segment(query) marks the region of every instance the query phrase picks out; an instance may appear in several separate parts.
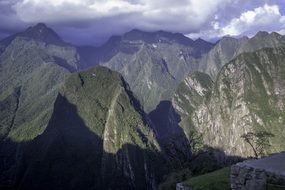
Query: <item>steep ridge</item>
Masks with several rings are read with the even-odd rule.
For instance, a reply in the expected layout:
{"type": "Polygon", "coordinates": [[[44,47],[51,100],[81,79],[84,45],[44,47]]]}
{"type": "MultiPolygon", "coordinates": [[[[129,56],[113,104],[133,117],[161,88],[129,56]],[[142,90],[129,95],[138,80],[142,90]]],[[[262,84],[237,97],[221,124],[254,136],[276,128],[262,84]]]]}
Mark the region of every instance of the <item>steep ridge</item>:
{"type": "MultiPolygon", "coordinates": [[[[43,134],[22,146],[23,154],[12,168],[20,168],[16,172],[17,176],[11,185],[19,189],[52,189],[156,189],[156,185],[161,169],[160,164],[162,161],[159,153],[160,149],[151,128],[144,114],[129,90],[127,85],[120,74],[103,67],[98,67],[84,72],[72,74],[65,83],[60,92],[54,105],[53,114],[47,128],[43,134]]],[[[7,179],[11,173],[8,168],[0,177],[0,179],[7,179]]]]}
{"type": "Polygon", "coordinates": [[[210,77],[205,74],[200,74],[204,77],[199,77],[191,75],[180,85],[173,99],[174,108],[180,113],[182,118],[180,124],[187,135],[192,128],[203,135],[204,143],[225,150],[227,154],[245,156],[255,156],[252,148],[241,136],[251,131],[252,133],[265,132],[275,135],[269,139],[271,147],[266,149],[267,153],[282,151],[285,147],[283,142],[285,138],[284,131],[284,101],[285,67],[284,63],[285,53],[285,48],[266,48],[250,53],[245,53],[241,54],[224,66],[217,77],[215,84],[211,81],[210,77]]]}
{"type": "Polygon", "coordinates": [[[217,75],[222,67],[224,65],[237,56],[242,53],[247,52],[252,52],[267,47],[272,48],[285,46],[285,37],[275,32],[270,33],[261,31],[251,38],[244,37],[237,39],[230,37],[223,37],[209,52],[206,56],[202,58],[200,64],[199,62],[200,67],[200,71],[204,72],[210,75],[212,79],[215,79],[217,75]]]}

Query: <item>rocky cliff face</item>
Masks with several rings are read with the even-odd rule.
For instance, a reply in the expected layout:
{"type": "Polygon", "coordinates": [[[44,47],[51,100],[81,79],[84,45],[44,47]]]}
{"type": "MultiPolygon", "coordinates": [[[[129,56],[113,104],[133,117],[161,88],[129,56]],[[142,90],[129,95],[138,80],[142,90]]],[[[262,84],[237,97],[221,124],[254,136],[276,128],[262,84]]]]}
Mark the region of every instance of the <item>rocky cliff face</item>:
{"type": "Polygon", "coordinates": [[[173,99],[173,104],[176,109],[182,116],[182,120],[181,124],[187,133],[188,128],[193,128],[202,134],[204,142],[210,146],[221,148],[231,155],[249,156],[253,156],[253,150],[241,137],[244,133],[251,132],[265,131],[275,135],[269,142],[273,145],[268,152],[276,152],[284,149],[283,143],[281,143],[284,138],[283,128],[284,124],[284,89],[281,87],[284,86],[284,57],[285,55],[284,48],[276,48],[272,49],[264,49],[251,53],[243,53],[222,68],[214,84],[211,81],[207,75],[203,74],[203,78],[197,78],[197,76],[190,75],[180,86],[173,99]]]}
{"type": "Polygon", "coordinates": [[[242,53],[247,52],[253,52],[260,49],[268,47],[271,48],[277,47],[281,47],[285,45],[285,37],[275,32],[270,33],[266,32],[258,32],[255,36],[251,38],[245,37],[239,38],[241,39],[237,39],[230,37],[224,37],[211,49],[207,55],[202,58],[199,64],[200,68],[199,70],[206,73],[210,75],[212,79],[216,79],[219,72],[223,65],[224,65],[237,56],[242,53]]]}

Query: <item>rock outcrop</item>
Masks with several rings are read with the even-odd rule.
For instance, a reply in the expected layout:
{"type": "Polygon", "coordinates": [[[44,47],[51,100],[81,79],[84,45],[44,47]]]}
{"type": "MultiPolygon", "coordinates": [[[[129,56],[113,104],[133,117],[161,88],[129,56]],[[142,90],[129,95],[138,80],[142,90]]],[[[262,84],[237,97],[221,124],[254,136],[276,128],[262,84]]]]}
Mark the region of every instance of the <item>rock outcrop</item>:
{"type": "Polygon", "coordinates": [[[184,183],[177,183],[176,186],[176,190],[192,190],[192,188],[183,184],[184,183]]]}

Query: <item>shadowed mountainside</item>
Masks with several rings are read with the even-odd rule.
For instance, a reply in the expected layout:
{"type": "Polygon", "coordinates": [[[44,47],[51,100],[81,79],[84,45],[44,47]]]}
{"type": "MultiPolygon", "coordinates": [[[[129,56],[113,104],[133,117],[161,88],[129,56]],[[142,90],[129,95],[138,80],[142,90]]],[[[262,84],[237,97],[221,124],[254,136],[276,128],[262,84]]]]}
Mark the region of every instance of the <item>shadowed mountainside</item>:
{"type": "Polygon", "coordinates": [[[19,189],[95,189],[101,188],[106,189],[156,189],[157,182],[163,169],[162,164],[165,159],[160,152],[160,149],[147,119],[142,114],[138,105],[127,89],[127,85],[119,74],[106,68],[99,67],[87,71],[73,74],[65,83],[55,102],[52,116],[45,131],[33,140],[26,142],[17,142],[5,137],[0,144],[0,164],[1,170],[0,179],[2,186],[10,186],[19,189]]]}
{"type": "Polygon", "coordinates": [[[149,117],[153,123],[155,131],[157,135],[157,139],[163,150],[167,156],[168,160],[172,163],[169,167],[179,168],[183,168],[186,164],[190,162],[192,154],[190,145],[188,140],[183,130],[179,125],[180,120],[181,122],[180,116],[175,110],[172,105],[171,101],[161,101],[154,111],[149,113],[149,117]]]}
{"type": "Polygon", "coordinates": [[[103,139],[90,130],[80,116],[78,115],[76,106],[69,103],[65,97],[59,95],[55,103],[55,110],[47,127],[44,133],[33,140],[29,142],[21,143],[14,142],[6,139],[4,143],[1,143],[1,168],[0,179],[1,183],[0,187],[7,187],[18,189],[116,189],[155,189],[157,179],[155,175],[159,168],[156,168],[158,163],[158,153],[146,149],[142,149],[134,144],[124,144],[116,153],[110,153],[103,149],[103,139]],[[8,148],[17,152],[15,162],[11,162],[11,158],[7,151],[4,150],[8,148]]]}

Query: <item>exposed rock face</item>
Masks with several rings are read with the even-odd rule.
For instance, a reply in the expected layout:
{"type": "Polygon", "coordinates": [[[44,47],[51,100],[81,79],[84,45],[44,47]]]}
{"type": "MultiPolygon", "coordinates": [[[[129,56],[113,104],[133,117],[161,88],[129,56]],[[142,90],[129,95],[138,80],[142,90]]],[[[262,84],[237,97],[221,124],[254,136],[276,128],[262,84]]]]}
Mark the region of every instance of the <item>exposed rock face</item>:
{"type": "Polygon", "coordinates": [[[260,49],[268,47],[268,48],[281,47],[285,45],[285,37],[275,32],[270,33],[264,32],[258,32],[254,37],[250,38],[245,37],[237,39],[230,37],[223,37],[209,52],[201,61],[199,64],[201,68],[198,70],[205,72],[210,75],[212,79],[216,79],[217,76],[222,67],[231,60],[238,56],[239,54],[247,52],[253,52],[260,49]]]}
{"type": "Polygon", "coordinates": [[[230,178],[231,184],[231,188],[234,190],[265,190],[269,186],[276,186],[278,187],[285,186],[285,178],[284,167],[285,167],[284,163],[285,153],[279,153],[281,154],[276,154],[272,156],[258,160],[251,160],[236,164],[231,167],[231,174],[230,178]]]}
{"type": "Polygon", "coordinates": [[[250,131],[266,131],[275,135],[270,142],[272,145],[269,152],[276,152],[284,149],[283,141],[285,137],[283,132],[284,120],[284,90],[281,86],[285,85],[284,74],[285,68],[284,61],[285,55],[284,48],[277,48],[273,49],[263,49],[256,52],[242,54],[223,67],[216,80],[213,86],[209,77],[205,76],[201,79],[197,79],[197,77],[193,76],[188,77],[180,86],[173,99],[174,108],[182,114],[181,125],[187,135],[189,128],[194,128],[203,135],[204,142],[208,145],[221,148],[231,155],[249,156],[253,155],[252,148],[240,137],[244,134],[250,131]],[[204,85],[201,84],[206,81],[204,85]]]}
{"type": "Polygon", "coordinates": [[[213,83],[210,77],[206,74],[200,72],[196,72],[189,75],[179,86],[172,100],[172,103],[176,111],[180,114],[181,118],[180,125],[189,139],[191,129],[195,129],[195,124],[193,120],[196,119],[202,120],[203,112],[204,111],[196,112],[199,108],[205,109],[205,105],[207,105],[210,100],[209,100],[211,93],[213,83]]]}
{"type": "Polygon", "coordinates": [[[187,186],[182,183],[177,183],[176,186],[176,190],[192,190],[192,188],[187,186]]]}

